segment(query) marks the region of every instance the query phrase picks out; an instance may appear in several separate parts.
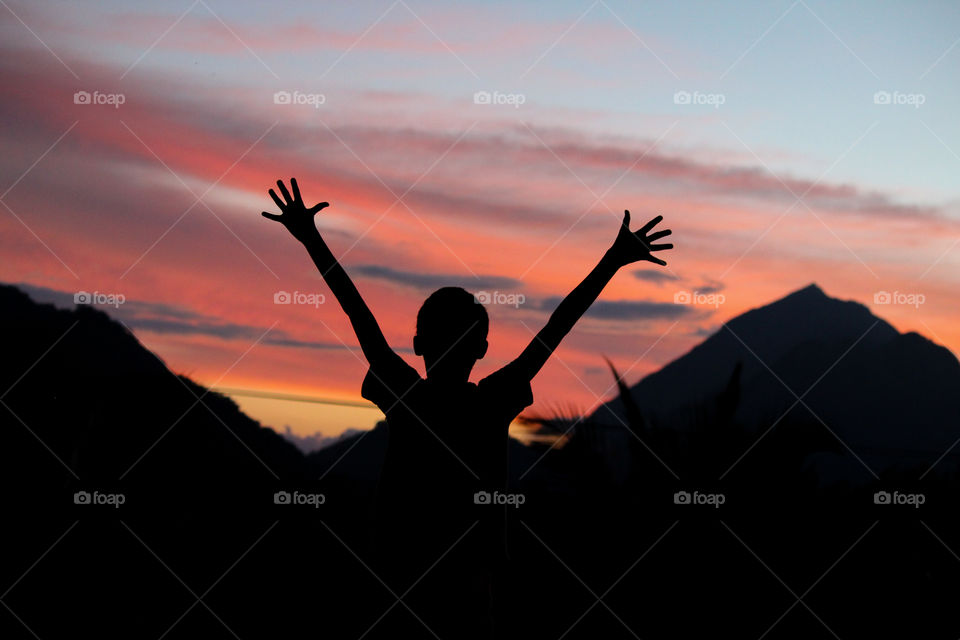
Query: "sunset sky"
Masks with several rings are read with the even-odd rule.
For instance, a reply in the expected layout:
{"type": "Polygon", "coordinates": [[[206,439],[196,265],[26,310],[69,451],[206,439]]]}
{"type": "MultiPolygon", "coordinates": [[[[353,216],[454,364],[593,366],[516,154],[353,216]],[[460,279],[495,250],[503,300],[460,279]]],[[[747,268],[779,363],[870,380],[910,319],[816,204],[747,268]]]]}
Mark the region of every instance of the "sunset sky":
{"type": "Polygon", "coordinates": [[[0,8],[0,141],[0,282],[23,285],[35,298],[69,305],[76,292],[122,295],[124,304],[99,306],[127,326],[174,371],[207,385],[343,401],[347,406],[235,397],[243,409],[266,425],[304,435],[371,427],[383,414],[362,404],[358,389],[366,368],[351,328],[303,249],[280,227],[259,215],[276,209],[266,192],[278,178],[297,177],[307,203],[329,201],[317,224],[372,308],[392,345],[423,372],[410,347],[416,311],[428,292],[449,283],[521,304],[491,304],[490,352],[475,370],[474,381],[516,357],[564,295],[590,270],[612,241],[625,207],[637,223],[662,213],[677,245],[664,269],[645,263],[624,269],[534,382],[534,413],[589,410],[614,392],[602,355],[610,357],[631,384],[687,351],[726,320],[816,281],[830,296],[861,301],[902,331],[917,331],[959,353],[960,210],[960,5],[948,2],[824,2],[693,3],[563,2],[525,6],[507,2],[438,2],[262,3],[216,0],[62,2],[2,0],[0,8]],[[326,295],[322,304],[274,304],[280,291],[326,295]],[[702,293],[694,305],[674,303],[683,291],[702,293]],[[875,304],[875,293],[900,293],[891,304],[875,304]]]}

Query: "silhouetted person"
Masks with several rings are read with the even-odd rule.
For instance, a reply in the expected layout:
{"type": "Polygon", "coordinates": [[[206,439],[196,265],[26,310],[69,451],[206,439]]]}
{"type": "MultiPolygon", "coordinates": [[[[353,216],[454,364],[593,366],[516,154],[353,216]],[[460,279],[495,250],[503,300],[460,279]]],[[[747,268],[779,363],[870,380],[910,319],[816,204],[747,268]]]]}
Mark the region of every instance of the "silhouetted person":
{"type": "Polygon", "coordinates": [[[369,366],[360,392],[384,412],[389,430],[389,443],[380,483],[377,508],[377,545],[380,569],[391,588],[408,603],[419,616],[418,595],[423,596],[431,613],[422,619],[444,637],[447,623],[456,624],[453,637],[489,637],[491,620],[491,572],[505,559],[504,538],[505,505],[495,503],[506,494],[508,428],[512,420],[533,401],[530,382],[562,340],[621,266],[643,260],[666,265],[651,253],[672,248],[672,244],[651,244],[672,231],[650,232],[663,218],[658,215],[635,233],[629,230],[630,214],[627,210],[615,242],[586,278],[560,303],[545,326],[515,360],[475,384],[468,381],[473,366],[487,351],[488,315],[472,294],[455,287],[440,288],[428,297],[418,313],[413,348],[425,360],[426,380],[390,348],[373,314],[318,232],[313,217],[329,203],[306,208],[295,179],[291,179],[292,196],[282,181],[277,182],[283,200],[271,188],[269,192],[283,214],[263,212],[263,216],[281,223],[303,244],[349,318],[369,366]]]}

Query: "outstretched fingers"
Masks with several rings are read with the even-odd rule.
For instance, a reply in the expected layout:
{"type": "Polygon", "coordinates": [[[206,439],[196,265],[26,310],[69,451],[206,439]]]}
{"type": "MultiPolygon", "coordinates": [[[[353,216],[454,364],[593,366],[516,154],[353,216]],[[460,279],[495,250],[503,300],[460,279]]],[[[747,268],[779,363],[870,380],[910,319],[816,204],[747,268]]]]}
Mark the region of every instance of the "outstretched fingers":
{"type": "Polygon", "coordinates": [[[268,193],[277,205],[282,211],[286,209],[287,205],[281,200],[273,189],[269,189],[268,193]]]}
{"type": "Polygon", "coordinates": [[[282,180],[278,180],[277,183],[281,193],[288,204],[292,204],[293,200],[289,192],[284,184],[282,180]]]}
{"type": "Polygon", "coordinates": [[[309,213],[314,214],[323,209],[329,206],[329,202],[322,202],[315,205],[307,210],[309,213]]]}
{"type": "Polygon", "coordinates": [[[638,233],[645,235],[651,230],[660,222],[664,219],[662,215],[658,215],[645,224],[642,228],[638,230],[638,233]]]}
{"type": "Polygon", "coordinates": [[[646,237],[647,242],[651,242],[667,236],[672,234],[672,230],[667,229],[667,230],[658,231],[647,236],[646,237]]]}
{"type": "Polygon", "coordinates": [[[290,180],[294,198],[297,201],[302,202],[302,198],[296,178],[291,178],[290,180]]]}

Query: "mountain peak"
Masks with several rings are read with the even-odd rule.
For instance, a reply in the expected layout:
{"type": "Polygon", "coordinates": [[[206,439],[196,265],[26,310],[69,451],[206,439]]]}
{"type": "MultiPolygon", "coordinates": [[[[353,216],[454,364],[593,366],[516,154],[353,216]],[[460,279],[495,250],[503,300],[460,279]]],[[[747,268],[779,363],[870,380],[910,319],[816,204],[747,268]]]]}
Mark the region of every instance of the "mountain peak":
{"type": "Polygon", "coordinates": [[[810,284],[787,295],[785,298],[796,296],[812,297],[812,296],[825,298],[829,296],[824,292],[820,286],[815,283],[810,283],[810,284]]]}
{"type": "Polygon", "coordinates": [[[750,310],[728,321],[727,326],[749,343],[759,356],[768,362],[781,356],[791,349],[808,342],[842,342],[851,343],[863,339],[871,343],[881,343],[893,339],[899,334],[892,326],[873,314],[868,307],[854,300],[845,300],[829,296],[814,282],[773,302],[750,310]]]}
{"type": "Polygon", "coordinates": [[[814,304],[821,304],[828,301],[840,301],[825,293],[821,287],[815,283],[811,283],[788,294],[777,300],[764,306],[781,305],[785,304],[792,306],[799,304],[807,305],[814,304]]]}
{"type": "Polygon", "coordinates": [[[744,380],[757,376],[767,376],[775,369],[779,378],[790,377],[784,366],[803,371],[794,386],[807,389],[818,376],[832,367],[852,345],[857,345],[858,352],[878,349],[896,339],[900,334],[891,325],[871,313],[868,307],[856,301],[830,297],[816,283],[811,283],[775,301],[749,310],[727,321],[725,327],[658,371],[649,375],[634,387],[635,396],[641,406],[655,407],[663,414],[713,396],[723,388],[735,366],[742,362],[744,380]],[[816,371],[808,380],[806,374],[809,367],[816,371]]]}

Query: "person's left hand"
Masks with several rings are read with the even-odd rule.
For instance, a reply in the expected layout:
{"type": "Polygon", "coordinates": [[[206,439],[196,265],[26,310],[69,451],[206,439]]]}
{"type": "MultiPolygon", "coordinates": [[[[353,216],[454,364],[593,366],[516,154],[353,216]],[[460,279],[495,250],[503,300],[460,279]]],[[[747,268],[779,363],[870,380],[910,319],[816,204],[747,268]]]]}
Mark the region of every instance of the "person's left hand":
{"type": "Polygon", "coordinates": [[[655,226],[662,221],[663,217],[658,215],[635,232],[630,230],[630,212],[625,209],[623,221],[615,241],[607,253],[620,267],[639,261],[649,261],[664,266],[668,264],[663,260],[651,254],[655,252],[672,249],[674,244],[653,244],[653,242],[672,233],[669,229],[650,233],[655,226]]]}

